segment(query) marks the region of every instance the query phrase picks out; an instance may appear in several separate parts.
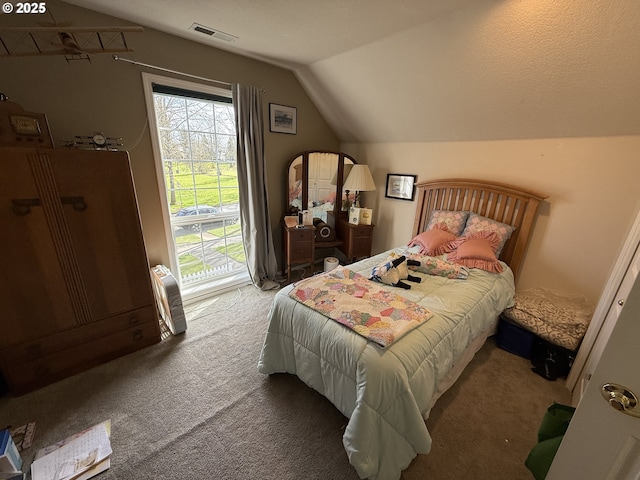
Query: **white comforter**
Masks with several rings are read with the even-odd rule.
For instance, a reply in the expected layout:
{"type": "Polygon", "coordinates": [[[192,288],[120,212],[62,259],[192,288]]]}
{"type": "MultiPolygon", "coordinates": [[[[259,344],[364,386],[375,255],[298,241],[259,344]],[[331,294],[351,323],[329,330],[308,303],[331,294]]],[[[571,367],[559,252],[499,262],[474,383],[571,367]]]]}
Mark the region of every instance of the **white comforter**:
{"type": "MultiPolygon", "coordinates": [[[[432,318],[385,349],[370,342],[354,332],[289,297],[290,285],[277,293],[269,315],[269,325],[258,365],[259,372],[266,374],[285,372],[294,374],[328,399],[349,419],[343,438],[343,443],[350,461],[360,477],[375,480],[396,480],[416,455],[429,453],[432,441],[423,418],[430,409],[439,384],[447,375],[474,339],[495,326],[499,313],[512,305],[514,290],[513,275],[506,265],[503,274],[493,274],[472,268],[467,280],[455,280],[419,274],[423,281],[408,290],[391,287],[397,293],[430,309],[435,314],[432,318]]],[[[388,257],[389,251],[349,266],[353,270],[368,277],[373,267],[388,257]]],[[[407,250],[400,248],[392,250],[401,254],[407,250]]]]}

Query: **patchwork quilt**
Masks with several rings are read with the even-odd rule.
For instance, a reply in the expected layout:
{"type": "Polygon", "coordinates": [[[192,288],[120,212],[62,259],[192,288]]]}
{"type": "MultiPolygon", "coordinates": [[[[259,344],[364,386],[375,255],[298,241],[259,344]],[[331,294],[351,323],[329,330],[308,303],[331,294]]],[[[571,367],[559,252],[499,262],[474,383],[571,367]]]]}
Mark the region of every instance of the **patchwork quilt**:
{"type": "Polygon", "coordinates": [[[297,283],[289,296],[315,310],[351,329],[371,341],[383,347],[387,347],[411,330],[430,318],[432,314],[428,309],[399,295],[371,281],[362,275],[340,266],[327,273],[308,278],[297,283]]]}

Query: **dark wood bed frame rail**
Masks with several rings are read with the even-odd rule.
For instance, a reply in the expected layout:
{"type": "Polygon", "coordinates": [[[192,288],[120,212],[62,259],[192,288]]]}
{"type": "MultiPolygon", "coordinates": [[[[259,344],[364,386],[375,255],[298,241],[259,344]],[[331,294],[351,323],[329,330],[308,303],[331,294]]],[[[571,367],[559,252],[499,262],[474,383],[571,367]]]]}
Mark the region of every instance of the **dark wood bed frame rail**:
{"type": "Polygon", "coordinates": [[[432,210],[469,211],[515,227],[511,237],[502,250],[500,259],[509,265],[513,272],[516,283],[540,203],[548,197],[534,192],[510,185],[480,180],[454,178],[421,182],[416,185],[418,192],[418,202],[413,230],[413,237],[426,229],[432,210]]]}

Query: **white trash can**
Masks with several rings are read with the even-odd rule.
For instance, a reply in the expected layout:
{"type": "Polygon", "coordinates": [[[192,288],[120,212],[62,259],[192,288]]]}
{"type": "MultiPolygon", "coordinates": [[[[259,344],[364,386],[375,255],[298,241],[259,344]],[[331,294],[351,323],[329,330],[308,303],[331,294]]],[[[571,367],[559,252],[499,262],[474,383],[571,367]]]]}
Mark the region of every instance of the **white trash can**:
{"type": "Polygon", "coordinates": [[[324,272],[328,272],[332,270],[338,266],[339,262],[337,258],[335,257],[326,257],[324,260],[324,272]]]}

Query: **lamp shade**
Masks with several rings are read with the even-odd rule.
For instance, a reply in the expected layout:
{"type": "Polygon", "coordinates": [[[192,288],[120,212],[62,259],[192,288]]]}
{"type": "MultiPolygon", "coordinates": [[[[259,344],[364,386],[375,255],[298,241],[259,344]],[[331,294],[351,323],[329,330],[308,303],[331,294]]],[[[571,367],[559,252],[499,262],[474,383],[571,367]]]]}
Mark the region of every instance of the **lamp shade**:
{"type": "Polygon", "coordinates": [[[356,191],[371,191],[376,189],[376,187],[368,166],[360,164],[357,164],[352,167],[343,187],[345,190],[356,191]]]}
{"type": "MultiPolygon", "coordinates": [[[[346,163],[343,166],[343,183],[345,182],[344,181],[348,176],[354,164],[346,163]]],[[[331,185],[337,185],[337,182],[338,170],[336,167],[336,170],[331,180],[331,185]]]]}

